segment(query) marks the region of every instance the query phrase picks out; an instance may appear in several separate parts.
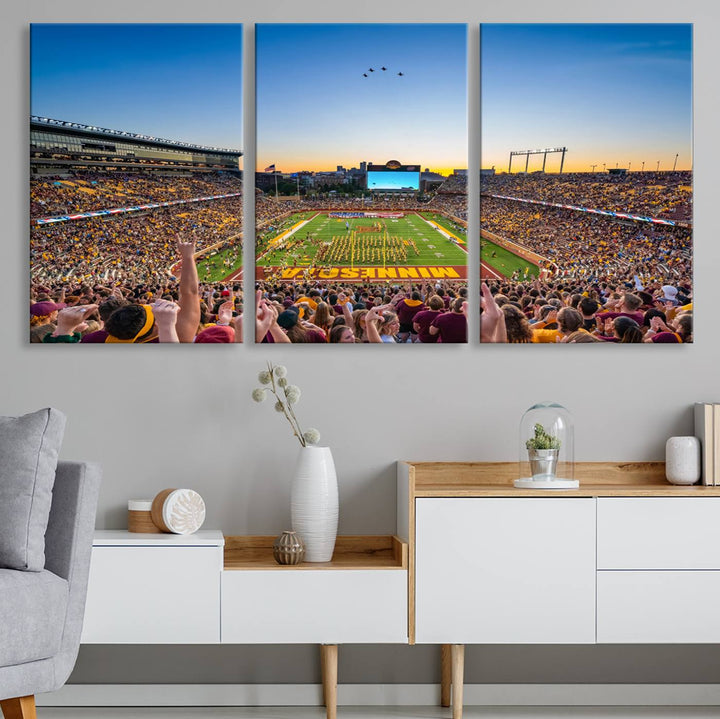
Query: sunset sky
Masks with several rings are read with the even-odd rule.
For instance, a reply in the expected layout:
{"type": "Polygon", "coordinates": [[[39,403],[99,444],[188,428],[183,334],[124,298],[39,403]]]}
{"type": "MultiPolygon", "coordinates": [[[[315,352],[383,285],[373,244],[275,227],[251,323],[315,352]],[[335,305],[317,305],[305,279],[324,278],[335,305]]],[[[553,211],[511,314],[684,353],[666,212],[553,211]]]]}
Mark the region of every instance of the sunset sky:
{"type": "MultiPolygon", "coordinates": [[[[563,171],[590,171],[594,163],[597,169],[630,166],[630,170],[655,170],[659,162],[660,170],[671,170],[677,153],[677,170],[692,170],[692,26],[688,24],[618,24],[614,25],[486,24],[481,26],[481,61],[482,167],[507,172],[510,151],[566,146],[568,150],[563,171]]],[[[558,172],[560,154],[548,155],[546,172],[558,172]]],[[[533,155],[530,160],[529,171],[542,168],[542,155],[533,155]]],[[[525,170],[525,157],[513,157],[512,171],[525,170]]]]}
{"type": "Polygon", "coordinates": [[[278,171],[335,170],[336,166],[357,167],[362,160],[382,165],[390,159],[442,171],[467,167],[466,26],[457,24],[342,24],[261,24],[256,27],[257,81],[257,166],[260,171],[274,163],[278,171]]]}
{"type": "Polygon", "coordinates": [[[200,144],[242,150],[242,24],[32,24],[31,29],[31,113],[40,116],[200,144]]]}

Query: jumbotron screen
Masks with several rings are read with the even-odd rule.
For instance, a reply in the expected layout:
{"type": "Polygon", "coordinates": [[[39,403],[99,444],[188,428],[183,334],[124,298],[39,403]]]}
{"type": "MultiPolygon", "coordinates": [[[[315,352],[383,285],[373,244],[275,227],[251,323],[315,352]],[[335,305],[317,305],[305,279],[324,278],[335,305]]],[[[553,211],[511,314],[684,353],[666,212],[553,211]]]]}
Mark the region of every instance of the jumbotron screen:
{"type": "Polygon", "coordinates": [[[396,161],[391,161],[383,165],[369,165],[367,169],[367,189],[371,191],[387,192],[400,191],[419,191],[420,183],[420,165],[402,165],[396,161]]]}

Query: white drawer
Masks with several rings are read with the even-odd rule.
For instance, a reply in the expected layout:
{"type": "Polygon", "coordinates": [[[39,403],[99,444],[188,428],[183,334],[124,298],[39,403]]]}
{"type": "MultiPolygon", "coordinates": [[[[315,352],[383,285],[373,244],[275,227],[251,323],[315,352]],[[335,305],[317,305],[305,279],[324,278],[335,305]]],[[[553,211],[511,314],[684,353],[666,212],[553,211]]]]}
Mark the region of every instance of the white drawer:
{"type": "Polygon", "coordinates": [[[246,644],[257,643],[407,643],[407,570],[303,570],[289,569],[224,571],[222,578],[222,642],[246,644]]]}
{"type": "Polygon", "coordinates": [[[637,498],[597,498],[597,530],[598,534],[597,559],[599,569],[720,569],[720,497],[641,497],[637,498]]]}
{"type": "Polygon", "coordinates": [[[416,501],[416,643],[498,644],[503,643],[593,643],[595,639],[595,499],[542,496],[537,498],[421,498],[416,501]]]}
{"type": "Polygon", "coordinates": [[[720,571],[600,571],[597,578],[597,643],[720,643],[720,571]]]}
{"type": "Polygon", "coordinates": [[[216,643],[220,641],[220,586],[222,547],[202,546],[94,546],[92,552],[86,607],[81,643],[164,643],[216,643]]]}

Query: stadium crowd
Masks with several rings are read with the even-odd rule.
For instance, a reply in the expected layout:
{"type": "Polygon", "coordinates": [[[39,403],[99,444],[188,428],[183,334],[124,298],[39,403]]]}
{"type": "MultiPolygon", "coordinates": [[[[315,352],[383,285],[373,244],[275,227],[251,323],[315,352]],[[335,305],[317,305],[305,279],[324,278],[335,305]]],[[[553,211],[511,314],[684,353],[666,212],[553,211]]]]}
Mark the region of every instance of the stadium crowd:
{"type": "Polygon", "coordinates": [[[665,284],[690,283],[692,272],[692,236],[689,228],[658,225],[643,222],[619,221],[602,216],[561,209],[532,206],[520,202],[484,197],[481,206],[481,228],[508,240],[518,243],[547,259],[542,269],[550,275],[593,280],[633,282],[636,275],[645,283],[665,284]]]}
{"type": "Polygon", "coordinates": [[[494,280],[481,282],[481,342],[501,343],[583,343],[598,342],[621,343],[689,343],[693,341],[692,300],[691,288],[683,285],[667,285],[647,287],[641,290],[624,283],[599,282],[588,285],[571,281],[545,282],[538,279],[525,283],[516,283],[494,280]]]}
{"type": "Polygon", "coordinates": [[[488,195],[501,195],[546,202],[569,205],[689,222],[692,216],[692,172],[630,172],[623,174],[597,173],[578,173],[548,174],[542,173],[485,175],[481,177],[482,203],[488,195]]]}
{"type": "Polygon", "coordinates": [[[667,173],[528,175],[482,176],[481,221],[484,248],[491,239],[515,243],[545,258],[539,263],[540,279],[521,278],[516,270],[512,277],[481,283],[481,337],[483,342],[536,343],[556,342],[667,343],[692,343],[692,175],[688,172],[667,173]],[[674,220],[678,225],[665,225],[530,204],[520,200],[534,200],[674,220]],[[492,195],[503,195],[519,199],[500,199],[492,195]]]}
{"type": "Polygon", "coordinates": [[[159,342],[242,342],[242,289],[240,284],[200,282],[195,261],[196,245],[191,232],[187,236],[177,234],[166,243],[172,250],[180,268],[178,277],[159,277],[145,281],[101,282],[96,279],[84,281],[73,280],[56,286],[36,282],[30,285],[30,341],[45,343],[136,343],[159,342]]]}
{"type": "MultiPolygon", "coordinates": [[[[404,284],[370,283],[366,284],[314,282],[300,283],[278,282],[261,282],[257,284],[258,301],[276,316],[277,323],[291,343],[467,343],[466,282],[443,281],[434,283],[404,284]]],[[[277,342],[279,334],[268,331],[261,342],[277,342]]]]}
{"type": "Polygon", "coordinates": [[[219,243],[219,249],[242,231],[242,197],[236,197],[197,203],[187,206],[172,207],[30,227],[31,281],[57,288],[69,282],[96,282],[109,283],[120,282],[128,286],[151,282],[164,282],[172,278],[172,266],[177,261],[174,250],[174,234],[192,235],[199,252],[219,243]]]}
{"type": "Polygon", "coordinates": [[[171,175],[151,173],[123,173],[70,172],[61,176],[36,176],[31,178],[30,193],[30,215],[32,219],[59,216],[122,207],[242,192],[242,181],[238,175],[223,173],[191,175],[171,175]]]}
{"type": "MultiPolygon", "coordinates": [[[[239,284],[208,281],[209,265],[199,256],[209,248],[219,250],[232,249],[224,263],[239,260],[240,244],[232,240],[242,231],[242,198],[229,199],[42,225],[31,221],[31,255],[30,334],[32,342],[59,343],[230,342],[242,340],[242,292],[239,284]]],[[[430,285],[405,286],[376,284],[329,286],[325,283],[264,283],[260,286],[256,300],[256,341],[283,342],[465,342],[467,322],[464,313],[465,283],[440,282],[430,285]]],[[[235,192],[241,189],[236,177],[216,175],[171,178],[150,173],[135,175],[80,173],[32,180],[32,218],[235,192]]],[[[258,194],[257,218],[275,236],[298,210],[297,203],[258,194]]],[[[412,198],[384,198],[373,201],[373,209],[386,210],[407,209],[417,204],[412,198]]],[[[333,209],[367,209],[367,205],[349,197],[332,200],[333,209]]],[[[418,248],[392,240],[388,251],[395,257],[418,248]]],[[[327,201],[304,201],[302,210],[327,209],[327,201]]]]}

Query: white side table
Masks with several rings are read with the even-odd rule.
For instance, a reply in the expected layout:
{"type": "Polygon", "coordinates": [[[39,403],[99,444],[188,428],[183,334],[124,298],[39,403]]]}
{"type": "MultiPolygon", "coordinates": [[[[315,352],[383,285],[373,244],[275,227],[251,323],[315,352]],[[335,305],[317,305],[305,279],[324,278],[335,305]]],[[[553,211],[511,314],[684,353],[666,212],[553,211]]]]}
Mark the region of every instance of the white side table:
{"type": "Polygon", "coordinates": [[[192,535],[130,533],[123,530],[97,530],[94,537],[83,631],[81,643],[168,644],[216,643],[220,641],[220,589],[223,558],[224,538],[222,532],[215,530],[202,530],[192,535]]]}

